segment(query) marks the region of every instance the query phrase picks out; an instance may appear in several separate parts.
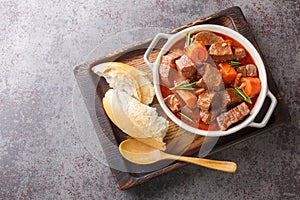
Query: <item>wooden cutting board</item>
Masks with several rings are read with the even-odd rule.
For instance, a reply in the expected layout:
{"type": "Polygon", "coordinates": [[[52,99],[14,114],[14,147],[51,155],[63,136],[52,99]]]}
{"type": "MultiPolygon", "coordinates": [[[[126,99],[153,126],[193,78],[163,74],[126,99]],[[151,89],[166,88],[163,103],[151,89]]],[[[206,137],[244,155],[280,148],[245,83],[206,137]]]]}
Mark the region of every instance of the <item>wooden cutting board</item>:
{"type": "MultiPolygon", "coordinates": [[[[128,64],[148,73],[150,78],[152,76],[151,71],[144,61],[143,56],[152,39],[143,41],[128,48],[110,54],[106,57],[87,62],[74,68],[74,73],[90,115],[104,152],[108,163],[115,178],[117,186],[121,189],[126,189],[145,182],[157,176],[175,169],[184,165],[185,163],[175,161],[171,163],[161,163],[151,166],[138,166],[124,160],[118,151],[118,144],[128,137],[128,136],[115,126],[107,117],[103,109],[101,101],[109,86],[104,79],[99,77],[91,72],[91,68],[97,64],[112,61],[120,62],[128,64]],[[114,166],[120,163],[122,164],[129,170],[116,170],[114,166]]],[[[266,132],[272,128],[282,125],[290,119],[289,113],[281,95],[271,75],[269,68],[265,62],[267,74],[269,90],[276,96],[278,103],[276,108],[266,127],[260,129],[247,127],[236,133],[226,136],[221,137],[216,140],[214,138],[198,136],[180,129],[176,124],[171,121],[165,140],[167,144],[167,151],[171,153],[181,154],[193,156],[197,156],[201,147],[214,145],[213,149],[206,152],[202,151],[200,156],[206,154],[210,155],[230,146],[243,141],[259,134],[266,132]]],[[[202,24],[216,24],[228,27],[242,34],[260,51],[249,25],[239,7],[232,7],[202,19],[198,20],[177,28],[170,32],[171,34],[192,26],[202,24]]],[[[270,102],[267,98],[262,109],[254,121],[260,121],[266,112],[270,102]]],[[[154,61],[159,51],[160,43],[156,50],[152,51],[150,58],[154,61]]],[[[152,104],[158,106],[156,98],[152,104]]]]}

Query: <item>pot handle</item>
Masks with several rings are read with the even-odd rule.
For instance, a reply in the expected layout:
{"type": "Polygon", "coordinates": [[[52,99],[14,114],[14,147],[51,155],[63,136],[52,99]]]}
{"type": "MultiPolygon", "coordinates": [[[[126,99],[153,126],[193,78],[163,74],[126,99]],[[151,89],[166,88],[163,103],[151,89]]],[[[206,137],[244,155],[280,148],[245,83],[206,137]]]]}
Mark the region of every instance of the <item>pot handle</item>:
{"type": "Polygon", "coordinates": [[[145,62],[151,69],[152,70],[154,66],[154,63],[153,63],[149,61],[149,57],[152,51],[155,47],[161,38],[162,39],[167,39],[167,40],[173,35],[168,34],[160,33],[156,35],[150,44],[146,51],[144,55],[144,60],[145,62]]]}
{"type": "Polygon", "coordinates": [[[248,126],[252,127],[261,128],[265,126],[269,120],[277,104],[277,100],[275,96],[268,90],[267,95],[271,100],[271,103],[267,112],[262,121],[258,123],[255,122],[251,122],[248,126]]]}

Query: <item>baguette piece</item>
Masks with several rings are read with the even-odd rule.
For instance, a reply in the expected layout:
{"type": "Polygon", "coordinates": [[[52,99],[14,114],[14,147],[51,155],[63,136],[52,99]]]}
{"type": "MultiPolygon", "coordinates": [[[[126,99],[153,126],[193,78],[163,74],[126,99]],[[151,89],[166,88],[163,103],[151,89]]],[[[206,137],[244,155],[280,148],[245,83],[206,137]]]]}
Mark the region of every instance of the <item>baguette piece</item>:
{"type": "Polygon", "coordinates": [[[114,124],[124,132],[130,136],[138,140],[161,150],[165,150],[165,144],[162,139],[164,138],[168,129],[168,121],[164,118],[157,115],[156,109],[143,104],[125,92],[119,90],[113,89],[109,89],[106,93],[103,99],[103,105],[106,112],[108,116],[114,124]]]}
{"type": "Polygon", "coordinates": [[[100,76],[103,76],[109,84],[110,87],[127,93],[131,96],[135,98],[144,104],[149,105],[153,100],[155,94],[153,86],[146,73],[137,69],[136,68],[126,64],[118,62],[108,62],[104,63],[94,66],[92,69],[93,72],[100,76]]]}

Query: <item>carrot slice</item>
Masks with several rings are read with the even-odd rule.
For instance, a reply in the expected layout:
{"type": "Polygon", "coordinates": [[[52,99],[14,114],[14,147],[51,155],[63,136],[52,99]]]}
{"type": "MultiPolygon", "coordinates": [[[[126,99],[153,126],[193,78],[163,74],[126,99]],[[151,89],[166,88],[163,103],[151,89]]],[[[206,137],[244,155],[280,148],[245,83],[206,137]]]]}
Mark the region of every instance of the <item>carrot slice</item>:
{"type": "Polygon", "coordinates": [[[242,85],[244,85],[244,91],[249,97],[253,97],[258,95],[260,93],[261,87],[261,82],[259,78],[255,77],[244,77],[242,78],[241,79],[242,85]]]}
{"type": "Polygon", "coordinates": [[[171,63],[170,66],[172,68],[176,69],[176,64],[175,63],[171,63]]]}
{"type": "Polygon", "coordinates": [[[178,95],[190,109],[193,109],[196,105],[197,101],[197,97],[191,92],[186,90],[176,90],[176,94],[178,94],[178,95]]]}
{"type": "Polygon", "coordinates": [[[234,81],[236,77],[237,73],[235,70],[230,64],[226,63],[220,63],[219,66],[221,70],[222,74],[223,81],[226,83],[229,83],[234,81]]]}
{"type": "Polygon", "coordinates": [[[187,47],[186,52],[187,56],[192,60],[195,65],[199,65],[203,63],[203,62],[207,60],[208,54],[206,47],[204,46],[202,42],[198,41],[194,41],[191,45],[187,47]]]}

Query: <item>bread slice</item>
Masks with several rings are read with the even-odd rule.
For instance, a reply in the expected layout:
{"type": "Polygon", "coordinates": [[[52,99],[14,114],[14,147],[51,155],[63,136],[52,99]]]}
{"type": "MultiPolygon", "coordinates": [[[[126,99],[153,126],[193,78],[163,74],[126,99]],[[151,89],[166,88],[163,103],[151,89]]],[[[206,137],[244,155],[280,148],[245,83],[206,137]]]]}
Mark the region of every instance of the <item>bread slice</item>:
{"type": "Polygon", "coordinates": [[[135,138],[138,140],[161,150],[165,150],[165,144],[162,139],[164,138],[168,129],[168,121],[164,118],[157,115],[156,109],[149,106],[143,104],[125,92],[119,90],[113,89],[109,89],[104,96],[103,101],[104,108],[107,114],[113,123],[117,126],[124,132],[130,136],[135,138]]]}
{"type": "Polygon", "coordinates": [[[129,65],[118,62],[108,62],[104,63],[94,66],[92,69],[93,72],[100,76],[103,76],[109,84],[111,88],[126,92],[131,96],[135,98],[144,104],[149,105],[153,100],[155,94],[153,86],[146,73],[139,70],[129,65]]]}

